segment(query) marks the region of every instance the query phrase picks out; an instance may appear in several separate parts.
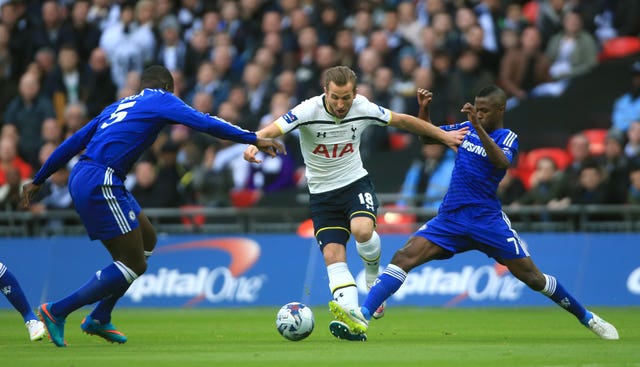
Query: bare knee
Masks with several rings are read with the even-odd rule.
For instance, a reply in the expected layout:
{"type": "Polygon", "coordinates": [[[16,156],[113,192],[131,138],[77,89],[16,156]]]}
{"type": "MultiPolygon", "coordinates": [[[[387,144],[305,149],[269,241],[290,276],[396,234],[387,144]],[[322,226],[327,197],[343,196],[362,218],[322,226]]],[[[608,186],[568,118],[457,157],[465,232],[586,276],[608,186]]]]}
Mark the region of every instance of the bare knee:
{"type": "Polygon", "coordinates": [[[362,243],[367,241],[371,239],[374,229],[374,222],[371,218],[365,217],[357,217],[352,219],[350,226],[351,228],[351,232],[356,241],[362,243]]]}
{"type": "Polygon", "coordinates": [[[340,244],[334,243],[330,243],[325,246],[322,251],[326,266],[332,264],[339,262],[346,262],[346,250],[345,246],[340,244]]]}
{"type": "Polygon", "coordinates": [[[530,288],[535,291],[539,291],[543,290],[546,284],[546,280],[543,274],[539,272],[527,272],[523,277],[519,279],[524,283],[530,288]]]}

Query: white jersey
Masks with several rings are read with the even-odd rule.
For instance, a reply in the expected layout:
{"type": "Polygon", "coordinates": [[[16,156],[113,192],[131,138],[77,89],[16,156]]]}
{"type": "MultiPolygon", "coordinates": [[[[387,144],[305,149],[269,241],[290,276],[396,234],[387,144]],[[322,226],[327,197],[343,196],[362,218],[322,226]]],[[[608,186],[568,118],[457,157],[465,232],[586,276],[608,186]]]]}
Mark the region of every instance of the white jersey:
{"type": "Polygon", "coordinates": [[[325,96],[324,94],[304,101],[279,118],[275,122],[284,134],[298,128],[300,133],[300,142],[302,154],[306,165],[306,175],[310,193],[314,194],[328,191],[343,187],[365,176],[369,173],[364,169],[360,153],[361,136],[366,127],[373,125],[387,126],[391,120],[391,111],[375,104],[362,95],[357,94],[348,113],[343,119],[339,119],[329,113],[323,104],[325,96]]]}

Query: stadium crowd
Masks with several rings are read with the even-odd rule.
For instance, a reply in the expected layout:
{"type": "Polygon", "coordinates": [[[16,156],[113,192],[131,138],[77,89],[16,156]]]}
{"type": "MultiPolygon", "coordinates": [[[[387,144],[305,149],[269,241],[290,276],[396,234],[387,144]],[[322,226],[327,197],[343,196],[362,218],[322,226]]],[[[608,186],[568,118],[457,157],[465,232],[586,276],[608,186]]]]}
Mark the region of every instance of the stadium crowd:
{"type": "MultiPolygon", "coordinates": [[[[0,0],[0,204],[4,210],[19,210],[20,185],[31,177],[56,146],[110,103],[137,92],[143,67],[161,63],[171,71],[175,80],[175,94],[197,110],[218,116],[250,130],[257,130],[308,97],[321,93],[322,69],[341,64],[356,70],[359,79],[358,92],[376,103],[407,114],[417,115],[416,88],[434,90],[430,117],[437,125],[466,119],[459,109],[482,85],[497,84],[509,93],[508,109],[529,98],[561,95],[572,78],[591,71],[599,62],[598,56],[607,41],[620,37],[640,35],[640,4],[635,0],[382,0],[360,1],[316,0],[58,0],[0,0]]],[[[153,148],[137,164],[126,183],[142,207],[177,207],[185,205],[232,206],[230,193],[248,190],[267,194],[305,188],[303,163],[296,142],[287,140],[289,154],[253,166],[242,159],[244,146],[210,138],[177,124],[161,134],[153,148]]],[[[564,153],[527,159],[526,151],[499,188],[505,205],[543,204],[557,207],[571,203],[640,203],[640,62],[632,66],[631,86],[612,107],[612,129],[600,136],[601,151],[589,147],[590,135],[580,133],[573,136],[564,153]]],[[[424,155],[410,167],[401,192],[405,195],[430,198],[423,204],[431,207],[447,189],[446,175],[436,168],[441,164],[450,169],[450,156],[441,149],[425,149],[424,155]]],[[[37,212],[74,205],[66,187],[70,166],[50,177],[30,211],[37,212]]],[[[373,151],[395,149],[388,129],[369,128],[362,153],[365,163],[373,151]]]]}

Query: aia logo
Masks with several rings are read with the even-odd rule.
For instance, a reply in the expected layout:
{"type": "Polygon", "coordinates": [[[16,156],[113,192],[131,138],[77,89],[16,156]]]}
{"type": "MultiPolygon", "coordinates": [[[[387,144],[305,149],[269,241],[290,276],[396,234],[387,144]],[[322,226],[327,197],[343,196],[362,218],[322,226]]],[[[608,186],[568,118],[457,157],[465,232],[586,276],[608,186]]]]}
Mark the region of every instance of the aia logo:
{"type": "Polygon", "coordinates": [[[340,158],[347,154],[354,153],[353,143],[348,143],[346,144],[334,144],[332,145],[318,144],[314,150],[313,149],[313,154],[323,156],[326,158],[340,158]]]}

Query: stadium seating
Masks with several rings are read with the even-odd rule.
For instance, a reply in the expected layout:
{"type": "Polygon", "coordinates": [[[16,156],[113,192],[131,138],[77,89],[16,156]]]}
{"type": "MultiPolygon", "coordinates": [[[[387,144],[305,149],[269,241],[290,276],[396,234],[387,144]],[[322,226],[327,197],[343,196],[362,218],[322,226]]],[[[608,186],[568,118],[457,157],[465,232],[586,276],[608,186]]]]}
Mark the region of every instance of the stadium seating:
{"type": "Polygon", "coordinates": [[[599,55],[599,61],[601,62],[612,59],[619,58],[631,55],[635,53],[640,52],[640,38],[632,36],[623,36],[607,40],[603,45],[602,50],[599,55]]]}
{"type": "Polygon", "coordinates": [[[581,132],[586,136],[589,141],[589,149],[591,154],[595,156],[599,155],[604,153],[604,147],[607,134],[609,130],[602,128],[595,128],[591,129],[586,129],[581,132]]]}
{"type": "Polygon", "coordinates": [[[554,160],[559,170],[563,170],[571,162],[571,158],[568,152],[564,149],[556,147],[541,147],[525,152],[520,153],[520,158],[515,169],[516,174],[522,181],[526,189],[530,189],[530,178],[535,169],[538,160],[544,157],[549,157],[554,160]]]}

